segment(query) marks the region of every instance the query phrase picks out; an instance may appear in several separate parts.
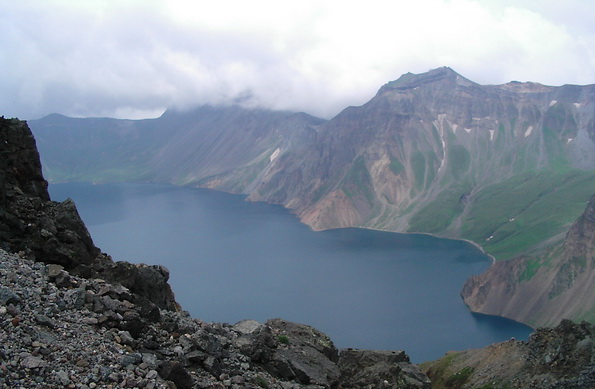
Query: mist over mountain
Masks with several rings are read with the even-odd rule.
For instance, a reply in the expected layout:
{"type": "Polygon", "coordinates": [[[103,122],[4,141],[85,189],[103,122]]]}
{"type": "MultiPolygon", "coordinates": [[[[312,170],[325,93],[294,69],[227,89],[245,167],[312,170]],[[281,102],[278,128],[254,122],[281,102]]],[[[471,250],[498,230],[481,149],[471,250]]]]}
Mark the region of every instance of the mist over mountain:
{"type": "Polygon", "coordinates": [[[513,82],[497,86],[483,86],[466,79],[449,68],[440,68],[420,75],[408,74],[387,84],[364,106],[347,108],[333,119],[326,121],[301,113],[246,109],[236,106],[217,107],[205,106],[186,112],[167,111],[161,118],[139,121],[107,119],[75,119],[54,115],[30,123],[38,142],[47,178],[53,182],[80,181],[149,181],[206,187],[250,195],[248,199],[284,205],[315,229],[359,226],[395,231],[423,232],[475,241],[501,260],[534,248],[547,239],[561,240],[568,226],[580,215],[589,197],[595,190],[595,85],[551,87],[538,84],[513,82]]]}

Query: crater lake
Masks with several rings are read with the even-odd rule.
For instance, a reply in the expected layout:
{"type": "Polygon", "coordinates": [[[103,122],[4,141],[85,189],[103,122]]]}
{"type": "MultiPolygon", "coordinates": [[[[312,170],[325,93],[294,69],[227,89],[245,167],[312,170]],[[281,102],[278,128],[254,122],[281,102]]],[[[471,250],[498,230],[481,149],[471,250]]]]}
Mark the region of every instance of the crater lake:
{"type": "Polygon", "coordinates": [[[484,272],[491,260],[475,246],[463,241],[442,239],[420,234],[401,234],[353,228],[315,232],[282,207],[245,201],[245,197],[211,190],[152,184],[50,184],[52,200],[73,199],[97,246],[117,260],[163,265],[170,270],[170,282],[180,305],[194,317],[206,321],[233,323],[246,319],[262,321],[277,317],[313,326],[329,335],[338,348],[391,349],[405,350],[415,363],[440,358],[446,351],[481,347],[511,338],[527,339],[532,328],[508,319],[471,313],[458,294],[468,276],[484,272]]]}

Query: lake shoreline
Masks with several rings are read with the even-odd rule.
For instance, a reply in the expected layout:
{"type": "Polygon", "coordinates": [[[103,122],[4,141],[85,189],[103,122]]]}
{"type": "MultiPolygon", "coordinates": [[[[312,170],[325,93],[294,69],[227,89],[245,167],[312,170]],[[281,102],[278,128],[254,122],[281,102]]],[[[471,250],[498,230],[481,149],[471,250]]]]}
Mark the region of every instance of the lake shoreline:
{"type": "Polygon", "coordinates": [[[400,233],[367,228],[333,229],[333,234],[313,230],[282,206],[245,201],[245,196],[210,189],[183,187],[167,184],[143,184],[133,183],[97,185],[51,184],[52,199],[61,200],[60,196],[73,198],[95,242],[113,257],[122,259],[141,258],[143,262],[162,264],[170,270],[170,279],[179,303],[195,317],[208,321],[234,323],[244,319],[263,321],[275,317],[308,324],[327,333],[338,345],[355,348],[405,349],[414,361],[434,360],[448,350],[480,347],[512,337],[523,338],[531,331],[525,326],[488,319],[478,322],[460,298],[458,287],[467,277],[489,266],[485,254],[474,245],[458,244],[461,240],[436,237],[430,234],[400,233]],[[438,329],[435,317],[441,317],[438,329]],[[452,328],[444,337],[445,328],[452,328]],[[127,231],[125,238],[119,231],[127,231]]]}

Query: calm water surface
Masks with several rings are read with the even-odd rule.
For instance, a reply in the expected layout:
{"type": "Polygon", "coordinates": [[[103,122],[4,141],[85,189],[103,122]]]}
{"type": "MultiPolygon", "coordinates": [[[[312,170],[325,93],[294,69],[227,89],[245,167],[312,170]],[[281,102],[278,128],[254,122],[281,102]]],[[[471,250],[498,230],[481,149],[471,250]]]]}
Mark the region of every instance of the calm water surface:
{"type": "Polygon", "coordinates": [[[49,186],[52,198],[59,201],[72,197],[97,246],[117,260],[165,265],[170,271],[170,281],[179,303],[195,317],[208,321],[235,323],[244,319],[265,320],[278,317],[311,325],[328,334],[338,347],[389,349],[405,349],[414,362],[436,359],[448,351],[479,347],[514,337],[525,340],[532,329],[510,320],[470,313],[458,295],[465,279],[486,269],[490,261],[477,248],[465,242],[441,239],[423,235],[399,234],[351,228],[317,232],[304,225],[282,207],[244,201],[244,197],[209,190],[145,184],[61,184],[49,186]]]}

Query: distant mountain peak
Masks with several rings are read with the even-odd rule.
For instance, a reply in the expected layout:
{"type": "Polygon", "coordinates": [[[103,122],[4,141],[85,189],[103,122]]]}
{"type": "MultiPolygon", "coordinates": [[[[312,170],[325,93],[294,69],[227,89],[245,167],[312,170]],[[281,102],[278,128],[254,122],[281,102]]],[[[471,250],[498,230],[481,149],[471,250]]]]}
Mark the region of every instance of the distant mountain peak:
{"type": "Polygon", "coordinates": [[[426,73],[414,74],[409,72],[409,73],[404,74],[396,80],[385,84],[382,89],[397,89],[403,90],[416,88],[423,85],[446,81],[447,82],[465,86],[477,85],[475,83],[462,76],[451,68],[446,66],[430,70],[426,73]]]}
{"type": "Polygon", "coordinates": [[[535,93],[546,92],[552,89],[552,87],[538,83],[534,82],[526,82],[513,81],[509,82],[500,86],[505,89],[512,90],[518,93],[535,93]]]}

